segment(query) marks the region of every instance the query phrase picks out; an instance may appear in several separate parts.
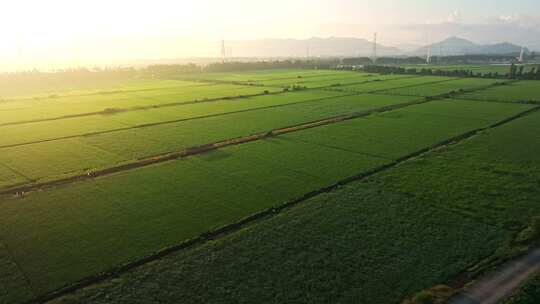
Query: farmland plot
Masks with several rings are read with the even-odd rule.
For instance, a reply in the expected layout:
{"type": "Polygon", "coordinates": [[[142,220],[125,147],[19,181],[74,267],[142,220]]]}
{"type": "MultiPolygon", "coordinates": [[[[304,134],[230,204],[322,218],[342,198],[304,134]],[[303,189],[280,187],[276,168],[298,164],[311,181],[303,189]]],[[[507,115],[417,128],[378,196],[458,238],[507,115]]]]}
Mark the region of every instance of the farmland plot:
{"type": "Polygon", "coordinates": [[[540,102],[540,84],[536,81],[519,81],[504,85],[491,88],[481,92],[470,93],[464,96],[467,97],[480,100],[491,101],[516,102],[527,102],[531,101],[536,102],[540,102]]]}
{"type": "MultiPolygon", "coordinates": [[[[175,244],[269,207],[275,206],[346,178],[388,163],[405,153],[423,148],[471,129],[483,127],[529,108],[529,105],[509,105],[498,113],[490,110],[500,104],[474,103],[481,119],[472,118],[460,120],[401,109],[384,114],[302,131],[268,140],[233,146],[199,156],[139,169],[32,193],[19,198],[0,197],[0,234],[29,278],[34,291],[40,294],[81,278],[151,253],[160,248],[175,244]],[[338,139],[329,143],[319,140],[333,137],[338,139]],[[379,143],[372,153],[367,150],[374,143],[379,143]],[[366,137],[360,135],[366,130],[372,130],[366,137]],[[430,134],[419,137],[427,129],[430,134]],[[494,113],[491,118],[487,118],[489,111],[494,113]],[[393,121],[388,126],[383,120],[393,121]]],[[[422,109],[430,104],[411,106],[422,109]]],[[[455,108],[459,117],[460,107],[456,104],[455,108]]],[[[454,272],[460,264],[449,269],[454,272]]],[[[479,252],[484,253],[486,249],[482,247],[479,252]]]]}
{"type": "Polygon", "coordinates": [[[522,228],[531,217],[540,215],[537,197],[540,193],[540,137],[536,134],[540,133],[540,113],[536,112],[498,128],[492,129],[472,140],[466,142],[459,146],[452,147],[446,151],[435,152],[430,156],[413,161],[383,176],[385,182],[392,185],[395,190],[404,193],[421,192],[426,201],[439,208],[450,210],[489,224],[515,229],[522,228]],[[423,183],[416,183],[421,179],[423,183]]]}
{"type": "MultiPolygon", "coordinates": [[[[352,183],[338,190],[318,196],[265,221],[251,225],[221,240],[209,242],[203,246],[179,252],[90,289],[82,290],[64,299],[84,303],[124,303],[144,299],[171,301],[184,298],[187,303],[222,301],[304,302],[325,303],[334,301],[355,302],[359,299],[368,303],[397,303],[420,290],[448,281],[504,246],[515,231],[523,228],[530,218],[540,214],[537,201],[539,195],[540,113],[536,112],[480,134],[446,149],[435,150],[359,182],[352,183]]],[[[528,293],[516,294],[509,303],[533,303],[538,290],[528,286],[528,293]]]]}
{"type": "Polygon", "coordinates": [[[264,89],[259,87],[222,84],[218,85],[202,85],[198,83],[191,83],[172,88],[162,88],[154,90],[124,91],[102,94],[94,94],[78,96],[72,96],[49,98],[36,100],[10,101],[0,103],[0,125],[4,124],[47,119],[60,118],[65,116],[86,114],[99,112],[112,113],[124,110],[132,110],[141,107],[148,107],[161,106],[172,103],[179,104],[210,99],[248,95],[263,94],[264,91],[273,92],[278,90],[273,88],[264,89]]]}
{"type": "Polygon", "coordinates": [[[345,86],[338,88],[344,90],[358,92],[371,92],[382,91],[391,89],[395,88],[399,88],[413,86],[419,86],[423,84],[434,83],[449,81],[453,80],[455,78],[441,77],[428,77],[430,76],[422,77],[413,77],[409,76],[403,77],[396,79],[391,79],[396,77],[396,75],[388,75],[389,80],[384,81],[384,79],[379,81],[377,80],[359,84],[355,85],[345,86]]]}
{"type": "Polygon", "coordinates": [[[289,87],[295,85],[310,88],[318,88],[329,87],[360,83],[369,81],[390,79],[405,78],[408,76],[385,76],[363,73],[355,73],[351,74],[347,73],[345,74],[334,75],[323,77],[306,77],[291,79],[285,79],[269,80],[255,83],[267,86],[289,87]]]}
{"type": "Polygon", "coordinates": [[[287,79],[288,80],[302,78],[310,78],[329,77],[339,75],[352,75],[356,73],[352,72],[325,70],[293,69],[274,69],[270,70],[247,71],[241,72],[223,72],[205,73],[197,75],[190,75],[188,79],[198,79],[204,81],[218,81],[241,82],[245,82],[245,83],[266,81],[281,80],[287,79]]]}
{"type": "Polygon", "coordinates": [[[463,79],[459,79],[451,81],[431,84],[428,84],[403,88],[393,89],[383,92],[390,94],[406,95],[415,96],[436,96],[447,93],[454,92],[458,92],[463,90],[467,90],[476,89],[492,85],[496,83],[500,83],[502,80],[494,79],[484,79],[467,78],[463,79]]]}
{"type": "Polygon", "coordinates": [[[101,132],[163,122],[168,122],[252,109],[283,105],[298,102],[323,100],[328,97],[343,95],[343,93],[323,92],[296,92],[274,96],[263,96],[241,99],[228,100],[220,102],[202,103],[163,108],[113,114],[109,115],[97,115],[31,123],[19,125],[12,125],[0,127],[3,135],[0,139],[0,146],[17,145],[28,143],[72,136],[78,136],[91,133],[101,132]]]}
{"type": "MultiPolygon", "coordinates": [[[[203,118],[167,124],[161,124],[140,128],[134,128],[125,130],[32,144],[0,149],[0,162],[10,166],[34,180],[45,181],[104,168],[158,154],[176,151],[213,142],[250,135],[339,115],[361,112],[414,101],[414,98],[379,95],[359,95],[357,96],[338,97],[280,107],[276,107],[247,112],[234,113],[227,115],[203,118]]],[[[105,123],[94,123],[102,127],[107,127],[105,123]]],[[[82,125],[75,122],[83,119],[76,119],[73,126],[82,125]]],[[[291,96],[302,96],[291,92],[291,96]]],[[[35,136],[40,134],[36,131],[31,135],[35,136]]],[[[75,127],[65,130],[76,131],[75,127]]],[[[126,119],[121,123],[129,123],[126,119]]],[[[111,119],[104,121],[111,123],[111,119]]],[[[18,131],[22,129],[12,129],[18,131]]]]}

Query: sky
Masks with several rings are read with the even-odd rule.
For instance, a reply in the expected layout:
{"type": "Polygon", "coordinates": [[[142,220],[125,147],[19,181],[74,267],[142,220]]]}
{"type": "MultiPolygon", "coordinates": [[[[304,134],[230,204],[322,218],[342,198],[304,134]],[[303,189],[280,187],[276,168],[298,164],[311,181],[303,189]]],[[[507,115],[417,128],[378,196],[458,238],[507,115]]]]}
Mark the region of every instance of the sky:
{"type": "Polygon", "coordinates": [[[216,56],[219,52],[218,41],[222,39],[230,40],[270,38],[293,38],[326,37],[330,36],[368,38],[376,31],[382,44],[407,48],[411,48],[451,36],[458,35],[483,43],[507,41],[540,49],[540,0],[515,0],[511,1],[495,0],[378,0],[374,1],[360,0],[187,0],[18,0],[1,0],[0,5],[0,67],[8,65],[29,65],[46,62],[53,63],[77,64],[134,59],[149,59],[216,56]]]}

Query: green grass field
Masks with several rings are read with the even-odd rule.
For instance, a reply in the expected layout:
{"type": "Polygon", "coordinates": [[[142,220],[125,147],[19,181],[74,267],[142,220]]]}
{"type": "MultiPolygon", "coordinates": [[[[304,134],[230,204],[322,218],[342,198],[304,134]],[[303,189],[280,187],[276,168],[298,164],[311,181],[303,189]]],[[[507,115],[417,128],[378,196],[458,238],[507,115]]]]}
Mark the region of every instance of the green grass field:
{"type": "MultiPolygon", "coordinates": [[[[278,135],[144,167],[131,167],[116,173],[42,188],[31,188],[25,193],[0,194],[0,273],[11,274],[0,280],[0,303],[20,303],[44,295],[82,279],[144,257],[262,211],[289,202],[349,178],[375,170],[475,130],[489,128],[467,141],[385,170],[366,181],[349,185],[343,190],[319,196],[276,217],[220,241],[179,253],[149,268],[152,273],[179,258],[185,270],[181,275],[176,296],[188,297],[187,302],[213,302],[220,297],[236,302],[251,302],[255,299],[290,301],[328,300],[340,294],[346,302],[358,296],[373,304],[395,302],[416,291],[447,280],[490,254],[536,213],[534,201],[539,169],[538,114],[528,114],[500,127],[495,124],[533,109],[536,105],[514,102],[525,96],[536,98],[534,82],[521,82],[497,86],[495,80],[420,76],[379,75],[326,70],[268,70],[251,72],[180,75],[177,80],[121,79],[106,85],[96,82],[85,87],[69,84],[49,97],[50,91],[36,85],[31,95],[10,93],[8,101],[0,101],[0,190],[40,183],[111,168],[123,164],[137,164],[141,159],[340,116],[353,117],[278,135]],[[256,284],[273,284],[272,293],[265,296],[256,284]],[[291,279],[270,283],[280,273],[291,279]],[[425,98],[456,92],[451,98],[425,98]],[[299,250],[319,243],[313,251],[299,250]],[[202,264],[215,254],[216,259],[202,264]]],[[[138,297],[135,290],[122,301],[128,302],[138,297]]],[[[139,274],[134,272],[127,281],[136,280],[139,274]]]]}
{"type": "Polygon", "coordinates": [[[507,150],[499,148],[508,145],[508,134],[523,133],[522,139],[511,148],[519,152],[528,147],[540,147],[540,142],[534,132],[540,128],[540,114],[537,113],[478,135],[448,149],[438,150],[381,173],[363,182],[356,182],[336,191],[316,197],[269,220],[252,226],[221,240],[211,242],[203,246],[178,253],[89,290],[83,290],[59,303],[81,302],[86,303],[128,303],[136,299],[158,299],[164,301],[181,298],[188,303],[223,301],[303,302],[324,303],[331,301],[346,302],[395,303],[424,288],[443,283],[502,247],[515,231],[526,224],[527,219],[540,213],[534,198],[538,196],[538,187],[530,188],[538,178],[538,155],[531,153],[510,157],[507,150]],[[501,193],[500,200],[493,202],[493,193],[501,193]],[[517,179],[507,172],[517,172],[521,173],[517,179]],[[166,285],[173,280],[175,285],[166,285]]]}
{"type": "Polygon", "coordinates": [[[509,84],[492,88],[481,93],[469,93],[464,96],[467,97],[487,101],[518,102],[527,102],[531,101],[540,103],[540,87],[537,82],[533,81],[520,81],[509,84]]]}

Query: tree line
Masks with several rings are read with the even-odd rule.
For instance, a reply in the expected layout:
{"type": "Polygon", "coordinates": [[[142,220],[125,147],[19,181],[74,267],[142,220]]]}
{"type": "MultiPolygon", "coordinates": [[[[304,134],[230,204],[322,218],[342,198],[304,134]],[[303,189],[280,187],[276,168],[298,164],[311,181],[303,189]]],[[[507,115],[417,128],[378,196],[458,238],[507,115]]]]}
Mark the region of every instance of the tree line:
{"type": "Polygon", "coordinates": [[[473,70],[463,69],[441,69],[425,67],[427,68],[409,68],[397,66],[375,65],[365,65],[359,69],[368,73],[391,74],[422,75],[438,76],[457,77],[467,77],[490,78],[497,78],[501,79],[508,78],[512,79],[535,80],[540,80],[540,66],[535,66],[526,71],[523,65],[519,66],[512,64],[509,68],[508,73],[490,72],[474,72],[473,70]]]}
{"type": "Polygon", "coordinates": [[[525,66],[521,65],[522,66],[517,66],[514,64],[512,64],[509,72],[508,77],[512,79],[534,80],[540,80],[540,66],[536,66],[531,68],[529,71],[525,71],[525,66]]]}

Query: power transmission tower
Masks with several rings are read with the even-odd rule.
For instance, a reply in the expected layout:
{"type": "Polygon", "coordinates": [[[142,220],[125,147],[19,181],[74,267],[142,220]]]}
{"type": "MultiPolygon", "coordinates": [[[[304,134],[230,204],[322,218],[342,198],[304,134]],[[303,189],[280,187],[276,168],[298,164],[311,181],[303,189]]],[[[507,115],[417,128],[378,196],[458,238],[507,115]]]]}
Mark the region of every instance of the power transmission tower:
{"type": "Polygon", "coordinates": [[[372,62],[375,64],[377,60],[377,33],[374,33],[373,45],[372,58],[372,62]]]}
{"type": "Polygon", "coordinates": [[[225,40],[222,40],[221,43],[221,51],[222,63],[225,63],[227,60],[227,53],[225,44],[225,40]]]}
{"type": "Polygon", "coordinates": [[[432,48],[431,44],[428,48],[427,52],[426,63],[429,64],[431,63],[432,59],[432,48]]]}

